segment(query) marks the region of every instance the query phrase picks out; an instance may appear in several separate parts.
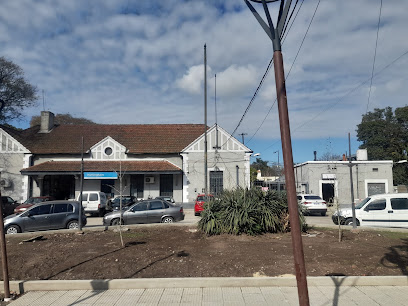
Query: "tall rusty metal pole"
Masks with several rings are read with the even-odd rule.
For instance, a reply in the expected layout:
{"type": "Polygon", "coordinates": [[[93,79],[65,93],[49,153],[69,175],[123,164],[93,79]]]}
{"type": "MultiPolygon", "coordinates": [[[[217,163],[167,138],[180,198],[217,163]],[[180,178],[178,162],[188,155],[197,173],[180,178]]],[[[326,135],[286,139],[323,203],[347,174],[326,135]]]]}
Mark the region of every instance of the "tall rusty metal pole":
{"type": "Polygon", "coordinates": [[[274,52],[273,55],[275,75],[276,89],[278,105],[280,128],[284,166],[285,180],[289,213],[294,261],[298,292],[299,306],[309,306],[309,298],[307,284],[307,279],[302,239],[300,225],[298,204],[297,200],[293,160],[289,119],[286,91],[284,69],[280,37],[285,24],[291,1],[279,0],[249,0],[254,2],[262,3],[268,23],[265,23],[248,0],[244,0],[255,17],[271,40],[274,52]],[[280,1],[280,6],[279,15],[276,27],[274,26],[266,3],[280,1]]]}
{"type": "MultiPolygon", "coordinates": [[[[0,247],[1,251],[2,271],[3,277],[4,293],[5,297],[4,299],[5,301],[9,301],[11,300],[10,295],[9,280],[8,269],[8,264],[6,247],[5,234],[4,228],[3,213],[3,204],[1,196],[1,188],[0,190],[0,247]]],[[[0,173],[0,177],[1,179],[1,175],[0,173]]]]}

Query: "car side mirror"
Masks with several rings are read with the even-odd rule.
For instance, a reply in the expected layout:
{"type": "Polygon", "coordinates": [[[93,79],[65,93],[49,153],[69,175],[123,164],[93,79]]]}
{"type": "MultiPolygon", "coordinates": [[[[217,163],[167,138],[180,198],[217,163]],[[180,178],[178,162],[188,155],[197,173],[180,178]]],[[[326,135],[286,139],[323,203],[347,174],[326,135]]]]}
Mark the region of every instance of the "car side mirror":
{"type": "Polygon", "coordinates": [[[370,210],[368,206],[367,205],[364,209],[364,211],[368,211],[367,212],[370,210]]]}

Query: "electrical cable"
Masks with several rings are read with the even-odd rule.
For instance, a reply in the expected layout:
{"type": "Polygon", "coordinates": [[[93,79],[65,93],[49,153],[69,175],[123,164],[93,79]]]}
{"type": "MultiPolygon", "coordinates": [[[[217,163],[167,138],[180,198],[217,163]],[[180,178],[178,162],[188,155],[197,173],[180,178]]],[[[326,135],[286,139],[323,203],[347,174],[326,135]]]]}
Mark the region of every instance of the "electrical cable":
{"type": "Polygon", "coordinates": [[[380,24],[381,20],[382,6],[382,0],[380,0],[380,7],[378,20],[377,29],[376,39],[374,55],[372,68],[370,85],[369,89],[368,98],[366,109],[366,114],[368,111],[368,106],[369,108],[371,94],[373,77],[375,66],[377,50],[379,33],[380,24]]]}
{"type": "MultiPolygon", "coordinates": [[[[334,103],[328,106],[323,110],[310,119],[306,121],[302,124],[296,127],[292,132],[293,133],[308,123],[314,120],[319,117],[323,113],[327,111],[335,106],[339,103],[346,97],[367,83],[372,78],[368,78],[368,79],[364,81],[349,91],[334,103]]],[[[374,78],[381,73],[387,69],[402,58],[403,57],[408,54],[408,50],[407,50],[399,56],[380,70],[373,75],[373,79],[374,78]]],[[[267,150],[269,149],[281,141],[279,140],[278,140],[263,150],[267,150]]]]}
{"type": "MultiPolygon", "coordinates": [[[[273,57],[272,57],[262,78],[259,85],[258,86],[246,109],[239,122],[234,130],[231,134],[231,135],[223,145],[229,141],[229,140],[235,133],[241,124],[248,111],[256,97],[259,91],[262,86],[265,79],[269,72],[273,62],[273,57]]],[[[296,8],[298,1],[299,0],[297,0],[288,20],[287,21],[283,32],[285,32],[288,25],[296,8]]],[[[288,31],[289,34],[290,29],[295,21],[300,9],[302,5],[299,8],[298,12],[296,13],[295,18],[292,23],[288,31]]],[[[259,132],[260,126],[257,131],[255,132],[259,132]]],[[[262,125],[266,118],[266,116],[262,123],[262,125]]],[[[251,140],[254,136],[254,135],[249,139],[251,140]]],[[[268,115],[271,110],[272,109],[270,109],[268,113],[268,115]]],[[[271,108],[273,107],[274,103],[271,108]]],[[[303,0],[302,3],[303,5],[303,0]]]]}
{"type": "MultiPolygon", "coordinates": [[[[307,36],[312,23],[316,14],[318,8],[320,4],[321,0],[319,0],[316,7],[312,17],[309,23],[309,25],[305,34],[300,45],[294,60],[285,78],[285,82],[289,77],[291,72],[297,59],[301,49],[307,36]]],[[[277,102],[277,98],[276,97],[274,102],[268,111],[261,124],[257,129],[256,131],[247,142],[248,143],[250,142],[260,129],[267,118],[272,109],[276,103],[277,102]]]]}

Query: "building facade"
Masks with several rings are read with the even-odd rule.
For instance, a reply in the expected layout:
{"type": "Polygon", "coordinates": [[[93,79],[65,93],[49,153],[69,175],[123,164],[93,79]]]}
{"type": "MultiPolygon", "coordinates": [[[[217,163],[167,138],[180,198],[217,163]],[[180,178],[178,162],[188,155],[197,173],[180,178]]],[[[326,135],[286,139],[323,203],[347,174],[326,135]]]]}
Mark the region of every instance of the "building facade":
{"type": "Polygon", "coordinates": [[[83,190],[104,192],[111,197],[119,195],[133,195],[140,199],[153,198],[157,196],[172,196],[176,202],[191,202],[205,189],[204,152],[205,134],[207,134],[207,184],[209,193],[217,193],[225,189],[249,186],[249,159],[252,151],[217,125],[209,128],[201,124],[111,125],[94,124],[90,125],[54,125],[52,112],[41,112],[41,125],[21,131],[5,126],[0,126],[0,169],[4,188],[2,192],[20,202],[31,196],[51,195],[58,199],[73,199],[78,196],[81,186],[81,167],[83,171],[83,190]]]}
{"type": "MultiPolygon", "coordinates": [[[[334,198],[338,199],[339,204],[351,204],[351,192],[350,165],[348,161],[309,161],[301,164],[295,165],[295,174],[296,188],[298,193],[305,193],[315,194],[320,196],[329,203],[333,202],[334,198]]],[[[357,160],[351,162],[352,168],[352,174],[354,197],[356,202],[369,196],[374,194],[387,193],[393,192],[393,172],[392,174],[393,161],[377,161],[357,160]]]]}

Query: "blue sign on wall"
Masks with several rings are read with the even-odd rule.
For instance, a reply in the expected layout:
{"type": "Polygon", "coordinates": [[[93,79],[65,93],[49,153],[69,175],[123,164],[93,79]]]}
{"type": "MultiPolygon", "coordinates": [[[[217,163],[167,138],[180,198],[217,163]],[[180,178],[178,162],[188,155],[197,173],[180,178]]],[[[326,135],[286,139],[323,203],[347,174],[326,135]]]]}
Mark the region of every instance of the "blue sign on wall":
{"type": "Polygon", "coordinates": [[[118,177],[116,172],[84,172],[84,179],[117,179],[118,177]]]}

